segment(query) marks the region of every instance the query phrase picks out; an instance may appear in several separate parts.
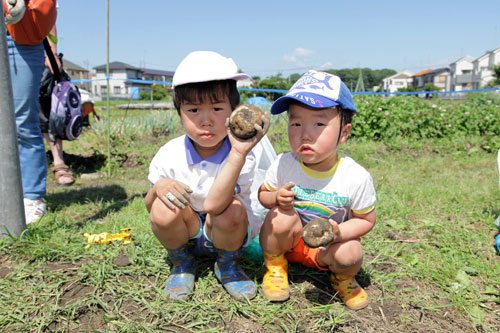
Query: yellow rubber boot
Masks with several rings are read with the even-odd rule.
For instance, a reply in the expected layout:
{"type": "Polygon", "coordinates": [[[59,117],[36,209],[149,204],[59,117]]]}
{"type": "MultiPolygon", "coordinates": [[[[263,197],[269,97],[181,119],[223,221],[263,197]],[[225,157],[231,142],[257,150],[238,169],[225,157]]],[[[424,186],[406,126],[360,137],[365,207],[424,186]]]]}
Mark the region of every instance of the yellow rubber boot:
{"type": "Polygon", "coordinates": [[[361,309],[365,307],[369,304],[368,297],[366,293],[357,282],[354,276],[348,276],[340,274],[331,273],[330,277],[331,285],[338,295],[348,308],[352,309],[357,310],[361,309]]]}
{"type": "Polygon", "coordinates": [[[267,271],[263,278],[263,293],[265,297],[271,301],[286,301],[289,297],[289,292],[288,275],[287,271],[288,267],[288,263],[283,254],[277,255],[272,255],[264,252],[264,261],[267,271]]]}

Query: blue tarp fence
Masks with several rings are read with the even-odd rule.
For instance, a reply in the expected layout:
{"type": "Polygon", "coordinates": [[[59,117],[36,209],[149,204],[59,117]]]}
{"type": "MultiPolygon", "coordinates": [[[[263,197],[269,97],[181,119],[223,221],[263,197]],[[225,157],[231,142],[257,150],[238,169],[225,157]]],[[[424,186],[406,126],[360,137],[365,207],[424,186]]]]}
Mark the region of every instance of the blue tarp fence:
{"type": "MultiPolygon", "coordinates": [[[[426,91],[404,92],[350,92],[354,95],[410,95],[433,94],[451,94],[464,93],[479,92],[500,91],[500,88],[489,88],[485,89],[478,89],[455,91],[426,91]]],[[[83,83],[97,81],[122,81],[134,83],[145,84],[152,84],[171,85],[173,82],[165,81],[142,80],[138,79],[121,79],[117,78],[107,77],[108,78],[96,79],[90,79],[72,80],[71,83],[83,83]]],[[[246,88],[238,88],[238,90],[243,91],[270,92],[286,94],[289,91],[280,89],[268,89],[246,88]]]]}

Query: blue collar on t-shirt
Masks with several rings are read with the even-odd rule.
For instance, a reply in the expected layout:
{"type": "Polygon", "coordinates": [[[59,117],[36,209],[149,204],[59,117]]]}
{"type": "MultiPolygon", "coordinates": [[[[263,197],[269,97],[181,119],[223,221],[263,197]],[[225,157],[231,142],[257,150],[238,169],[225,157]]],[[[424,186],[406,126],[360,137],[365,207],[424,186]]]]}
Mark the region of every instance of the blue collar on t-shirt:
{"type": "MultiPolygon", "coordinates": [[[[205,159],[207,161],[218,164],[222,163],[229,153],[231,149],[231,145],[228,137],[226,136],[221,147],[219,149],[215,154],[205,159]]],[[[204,160],[197,152],[193,145],[191,140],[186,134],[184,142],[186,151],[186,156],[188,164],[189,165],[197,164],[204,160]]]]}

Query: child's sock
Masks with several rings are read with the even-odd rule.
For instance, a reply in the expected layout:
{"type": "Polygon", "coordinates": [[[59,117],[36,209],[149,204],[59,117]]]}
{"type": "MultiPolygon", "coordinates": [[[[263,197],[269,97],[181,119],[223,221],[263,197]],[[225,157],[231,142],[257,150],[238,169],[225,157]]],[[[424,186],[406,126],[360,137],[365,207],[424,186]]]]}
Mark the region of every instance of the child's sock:
{"type": "Polygon", "coordinates": [[[173,264],[173,268],[170,274],[165,287],[165,291],[167,298],[176,301],[185,301],[194,288],[195,272],[195,258],[188,248],[188,244],[185,244],[176,249],[167,249],[169,258],[173,264]]]}
{"type": "Polygon", "coordinates": [[[284,256],[284,254],[274,255],[264,252],[264,261],[267,271],[263,278],[263,293],[266,298],[272,301],[283,301],[289,299],[289,292],[288,275],[287,271],[288,267],[288,262],[284,256]]]}
{"type": "Polygon", "coordinates": [[[214,269],[216,277],[222,284],[228,293],[237,300],[242,301],[254,298],[257,292],[254,282],[247,276],[243,270],[239,267],[238,262],[241,256],[242,251],[241,249],[234,251],[228,251],[220,249],[217,249],[218,256],[215,265],[214,269]]]}
{"type": "Polygon", "coordinates": [[[354,276],[348,276],[340,274],[331,273],[330,278],[331,284],[333,288],[348,308],[356,310],[361,309],[365,307],[369,304],[367,294],[356,281],[354,276]]]}

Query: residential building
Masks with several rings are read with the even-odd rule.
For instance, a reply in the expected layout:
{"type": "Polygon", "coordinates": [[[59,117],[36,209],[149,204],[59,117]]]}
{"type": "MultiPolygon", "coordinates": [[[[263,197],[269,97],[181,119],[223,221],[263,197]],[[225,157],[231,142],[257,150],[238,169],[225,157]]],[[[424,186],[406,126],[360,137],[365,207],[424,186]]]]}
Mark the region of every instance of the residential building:
{"type": "Polygon", "coordinates": [[[422,71],[413,75],[412,77],[413,81],[412,80],[412,85],[415,89],[419,91],[423,91],[424,89],[425,84],[429,82],[425,82],[425,75],[432,72],[432,69],[428,69],[423,71],[422,71]]]}
{"type": "Polygon", "coordinates": [[[472,89],[479,89],[485,86],[489,82],[495,79],[493,70],[491,69],[496,65],[500,65],[500,47],[498,48],[487,52],[483,55],[477,58],[472,62],[473,66],[472,79],[472,89]]]}
{"type": "MultiPolygon", "coordinates": [[[[143,70],[128,64],[122,62],[114,61],[109,64],[109,71],[110,81],[109,79],[110,90],[109,94],[111,99],[129,99],[132,93],[133,87],[149,88],[149,84],[138,82],[132,82],[127,80],[143,80],[143,70]]],[[[93,69],[92,94],[98,98],[102,99],[102,98],[106,97],[107,90],[106,71],[106,65],[102,65],[93,68],[93,69]]]]}
{"type": "Polygon", "coordinates": [[[250,78],[246,79],[238,80],[237,83],[237,87],[240,88],[251,88],[253,85],[253,80],[250,78]]]}
{"type": "Polygon", "coordinates": [[[470,89],[472,89],[472,71],[475,66],[471,63],[475,60],[470,56],[465,56],[450,64],[451,82],[451,90],[456,91],[460,91],[470,89]]]}
{"type": "Polygon", "coordinates": [[[442,91],[449,91],[451,87],[451,78],[450,69],[446,67],[446,68],[435,69],[427,73],[423,74],[423,80],[424,84],[431,83],[442,91]]]}
{"type": "MultiPolygon", "coordinates": [[[[65,72],[69,75],[71,80],[85,80],[89,79],[89,70],[86,69],[70,61],[65,58],[63,58],[63,67],[65,72]]],[[[77,87],[90,91],[91,87],[91,83],[89,82],[83,82],[79,83],[75,83],[77,87]]]]}
{"type": "Polygon", "coordinates": [[[143,69],[143,80],[156,81],[168,82],[169,83],[165,85],[169,88],[171,87],[171,83],[173,79],[174,72],[170,71],[157,70],[153,69],[145,69],[147,68],[143,69]]]}
{"type": "Polygon", "coordinates": [[[466,56],[461,58],[450,64],[451,84],[451,90],[456,91],[460,91],[470,89],[472,89],[473,75],[473,64],[474,58],[470,56],[466,56]]]}
{"type": "Polygon", "coordinates": [[[389,92],[397,92],[399,88],[400,89],[402,88],[406,88],[412,85],[412,76],[413,74],[409,71],[406,70],[386,78],[382,80],[382,91],[389,92]]]}

